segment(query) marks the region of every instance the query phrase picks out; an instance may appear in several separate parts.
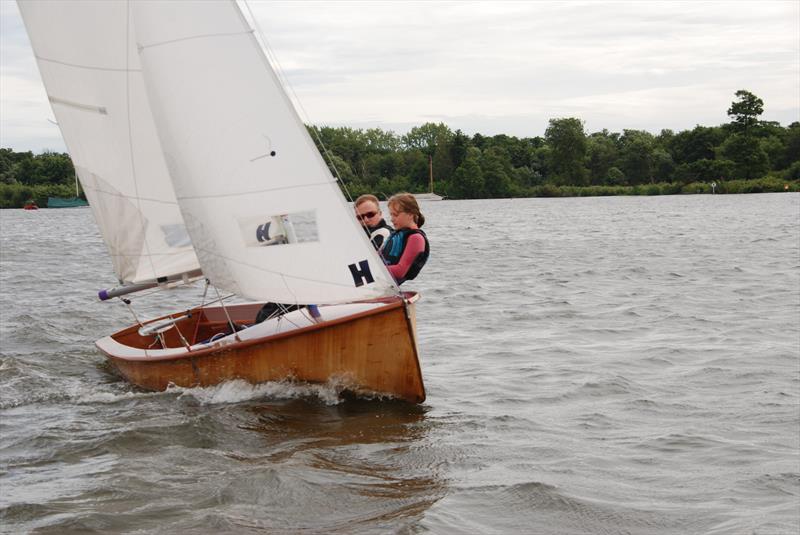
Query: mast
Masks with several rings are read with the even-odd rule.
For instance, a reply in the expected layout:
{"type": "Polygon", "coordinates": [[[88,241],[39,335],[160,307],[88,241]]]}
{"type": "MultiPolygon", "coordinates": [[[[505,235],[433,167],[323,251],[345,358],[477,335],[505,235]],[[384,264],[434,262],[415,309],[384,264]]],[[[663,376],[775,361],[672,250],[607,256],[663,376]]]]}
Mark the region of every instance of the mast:
{"type": "Polygon", "coordinates": [[[433,156],[429,155],[429,189],[430,193],[434,193],[433,182],[432,158],[432,157],[433,156]]]}

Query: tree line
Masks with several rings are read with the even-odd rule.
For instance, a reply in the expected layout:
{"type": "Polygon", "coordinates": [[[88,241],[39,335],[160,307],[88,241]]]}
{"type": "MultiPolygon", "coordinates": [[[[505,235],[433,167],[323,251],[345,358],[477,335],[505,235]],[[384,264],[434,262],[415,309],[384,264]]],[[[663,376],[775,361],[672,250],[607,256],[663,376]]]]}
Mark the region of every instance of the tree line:
{"type": "MultiPolygon", "coordinates": [[[[398,191],[427,192],[432,169],[435,192],[453,199],[547,196],[694,193],[711,192],[712,182],[717,192],[800,191],[800,121],[784,127],[776,122],[759,120],[764,108],[763,100],[747,90],[739,90],[727,112],[732,121],[716,127],[698,126],[678,133],[666,129],[655,135],[643,130],[603,131],[587,134],[582,120],[572,117],[551,119],[543,137],[519,138],[506,135],[485,136],[478,133],[469,136],[442,123],[426,123],[400,135],[377,128],[364,130],[345,127],[308,127],[330,168],[352,198],[365,192],[388,196],[398,191]]],[[[0,148],[0,207],[21,206],[26,200],[52,196],[72,196],[75,172],[68,154],[49,152],[37,155],[0,148]]]]}
{"type": "Polygon", "coordinates": [[[346,127],[310,129],[320,149],[353,196],[367,192],[388,195],[398,191],[422,192],[429,188],[429,162],[432,166],[435,192],[454,199],[574,195],[649,194],[711,191],[711,182],[718,183],[718,192],[737,192],[800,189],[800,121],[784,127],[775,122],[759,120],[764,105],[762,100],[749,91],[739,90],[728,111],[732,122],[714,127],[698,126],[678,133],[666,129],[655,135],[646,131],[626,129],[619,133],[606,130],[587,134],[582,120],[573,117],[551,119],[543,137],[521,138],[506,135],[486,136],[479,134],[469,136],[442,123],[426,123],[401,136],[378,129],[361,130],[346,127]]]}
{"type": "Polygon", "coordinates": [[[75,196],[75,171],[69,155],[65,153],[47,152],[36,155],[29,151],[25,152],[16,152],[8,148],[0,148],[0,208],[18,208],[30,201],[34,201],[40,206],[46,206],[48,197],[62,197],[67,198],[75,196]]]}

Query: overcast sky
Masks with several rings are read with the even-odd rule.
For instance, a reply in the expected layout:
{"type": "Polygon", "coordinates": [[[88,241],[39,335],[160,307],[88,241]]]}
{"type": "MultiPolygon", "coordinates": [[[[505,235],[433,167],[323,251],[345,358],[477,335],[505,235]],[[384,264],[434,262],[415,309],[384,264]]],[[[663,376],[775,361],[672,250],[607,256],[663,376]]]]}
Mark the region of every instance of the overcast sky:
{"type": "MultiPolygon", "coordinates": [[[[699,125],[714,126],[729,121],[726,112],[738,89],[747,89],[765,100],[764,119],[787,124],[800,120],[800,0],[702,2],[698,1],[580,2],[576,1],[480,2],[280,2],[250,0],[250,5],[285,75],[303,106],[305,119],[315,124],[361,128],[378,127],[400,133],[426,122],[443,122],[468,134],[506,134],[522,137],[543,135],[550,118],[577,117],[585,121],[587,133],[602,130],[643,129],[657,134],[663,127],[679,131],[699,125]]],[[[66,150],[45,95],[16,3],[0,0],[0,146],[21,150],[66,150]]]]}

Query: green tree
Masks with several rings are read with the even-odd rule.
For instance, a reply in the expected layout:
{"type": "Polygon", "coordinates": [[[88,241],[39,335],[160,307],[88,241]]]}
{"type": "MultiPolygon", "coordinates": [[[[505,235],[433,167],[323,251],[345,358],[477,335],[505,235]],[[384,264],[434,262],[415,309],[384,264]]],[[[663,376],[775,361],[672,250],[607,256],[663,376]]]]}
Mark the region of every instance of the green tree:
{"type": "Polygon", "coordinates": [[[426,123],[420,126],[412,128],[407,134],[402,137],[402,145],[406,148],[412,150],[414,149],[422,151],[426,155],[433,156],[438,143],[442,143],[451,140],[453,136],[452,131],[443,123],[426,123]]]}
{"type": "Polygon", "coordinates": [[[793,122],[786,128],[784,138],[783,136],[784,147],[783,151],[778,160],[775,164],[775,168],[780,169],[787,169],[794,163],[800,161],[800,122],[793,122]]]}
{"type": "Polygon", "coordinates": [[[16,179],[14,175],[15,154],[11,149],[3,148],[0,151],[0,183],[5,183],[9,184],[16,183],[16,179]]]}
{"type": "Polygon", "coordinates": [[[37,164],[37,173],[35,179],[35,183],[42,184],[55,184],[60,183],[65,184],[73,182],[75,171],[71,160],[67,154],[50,152],[45,152],[36,156],[37,164]]]}
{"type": "Polygon", "coordinates": [[[694,129],[680,132],[672,137],[668,142],[667,147],[673,158],[673,161],[678,165],[691,162],[702,159],[715,159],[715,148],[725,140],[725,133],[722,129],[706,127],[697,125],[694,129]]]}
{"type": "Polygon", "coordinates": [[[469,147],[466,157],[462,165],[455,171],[449,192],[452,197],[464,199],[482,198],[485,197],[485,184],[483,174],[480,163],[481,157],[481,150],[474,147],[469,147]]]}
{"type": "Polygon", "coordinates": [[[747,90],[739,90],[734,94],[739,100],[733,102],[726,113],[734,120],[732,121],[737,127],[738,131],[742,132],[745,136],[751,135],[753,129],[758,123],[758,118],[763,112],[764,101],[747,90]]]}
{"type": "Polygon", "coordinates": [[[733,178],[739,178],[746,179],[759,178],[765,175],[769,169],[769,159],[767,154],[757,141],[743,134],[734,134],[727,139],[722,145],[719,150],[721,156],[734,162],[733,178]]]}
{"type": "Polygon", "coordinates": [[[781,169],[780,164],[783,155],[784,145],[783,141],[779,137],[770,135],[772,136],[762,138],[757,141],[762,149],[768,156],[769,164],[770,169],[776,170],[781,169]]]}
{"type": "Polygon", "coordinates": [[[735,165],[732,161],[725,159],[701,159],[688,163],[682,164],[675,170],[675,179],[685,185],[694,182],[708,182],[723,179],[733,178],[735,165]]]}
{"type": "Polygon", "coordinates": [[[508,153],[502,147],[491,147],[483,152],[483,156],[480,164],[484,180],[486,195],[491,198],[498,198],[510,196],[511,190],[511,178],[513,171],[508,153]]]}
{"type": "Polygon", "coordinates": [[[587,185],[588,174],[583,164],[587,148],[587,144],[583,121],[576,118],[559,118],[551,119],[545,133],[545,138],[550,150],[550,159],[549,166],[553,174],[552,178],[556,184],[568,185],[587,185]]]}
{"type": "Polygon", "coordinates": [[[654,182],[654,152],[655,140],[653,135],[645,131],[626,129],[620,139],[621,147],[620,153],[621,168],[628,180],[629,184],[640,184],[648,182],[654,182]]]}
{"type": "Polygon", "coordinates": [[[345,183],[353,182],[356,178],[349,164],[342,158],[335,154],[330,154],[329,152],[326,162],[333,176],[338,177],[345,183]]]}
{"type": "Polygon", "coordinates": [[[413,150],[408,150],[403,153],[404,164],[402,173],[406,178],[410,186],[409,190],[418,191],[427,191],[429,180],[429,164],[428,155],[418,148],[413,150]]]}
{"type": "Polygon", "coordinates": [[[365,130],[361,138],[364,140],[366,151],[383,154],[399,151],[401,146],[400,138],[392,131],[387,132],[377,128],[365,130]]]}
{"type": "Polygon", "coordinates": [[[452,158],[452,150],[453,136],[444,136],[440,135],[437,140],[432,159],[433,175],[436,183],[445,182],[449,181],[454,170],[454,166],[452,158]]]}
{"type": "Polygon", "coordinates": [[[587,142],[587,165],[590,176],[590,182],[593,184],[604,184],[608,175],[608,171],[616,164],[618,157],[618,150],[615,141],[608,134],[608,130],[603,130],[602,132],[594,133],[589,136],[587,142]]]}
{"type": "Polygon", "coordinates": [[[450,159],[455,170],[462,164],[466,157],[468,148],[470,147],[470,138],[464,134],[461,130],[456,130],[450,144],[450,159]]]}
{"type": "Polygon", "coordinates": [[[626,185],[626,179],[624,174],[619,168],[615,167],[611,167],[608,171],[606,180],[608,184],[613,185],[626,185]]]}
{"type": "Polygon", "coordinates": [[[653,171],[656,182],[669,182],[673,180],[673,175],[675,170],[675,166],[671,153],[659,146],[653,150],[653,171]]]}

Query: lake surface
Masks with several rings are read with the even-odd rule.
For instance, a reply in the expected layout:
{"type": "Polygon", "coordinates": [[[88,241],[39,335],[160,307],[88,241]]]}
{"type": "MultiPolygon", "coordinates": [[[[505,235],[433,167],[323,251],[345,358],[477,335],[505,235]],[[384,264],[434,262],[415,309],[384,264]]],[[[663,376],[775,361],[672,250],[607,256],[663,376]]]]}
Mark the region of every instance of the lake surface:
{"type": "MultiPolygon", "coordinates": [[[[2,356],[0,362],[0,532],[15,533],[288,533],[797,534],[800,529],[800,194],[789,194],[456,201],[423,204],[433,255],[418,280],[406,285],[423,293],[417,309],[421,362],[429,399],[419,407],[398,402],[341,400],[333,386],[229,383],[213,388],[147,393],[136,390],[109,373],[92,342],[132,322],[124,304],[97,302],[96,290],[115,284],[109,260],[88,209],[0,211],[0,300],[2,356]]],[[[185,289],[137,300],[137,312],[148,317],[194,303],[201,291],[185,289]]]]}

